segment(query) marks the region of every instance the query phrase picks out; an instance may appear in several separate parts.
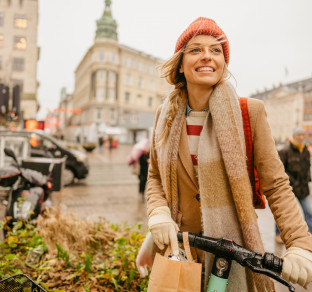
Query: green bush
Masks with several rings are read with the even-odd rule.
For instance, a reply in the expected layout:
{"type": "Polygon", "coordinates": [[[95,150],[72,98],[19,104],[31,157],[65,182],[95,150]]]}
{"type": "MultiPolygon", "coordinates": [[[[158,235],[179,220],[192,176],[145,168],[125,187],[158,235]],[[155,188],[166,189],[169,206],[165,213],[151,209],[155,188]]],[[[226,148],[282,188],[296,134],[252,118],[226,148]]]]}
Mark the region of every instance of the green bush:
{"type": "MultiPolygon", "coordinates": [[[[139,249],[144,239],[145,230],[142,230],[140,225],[131,226],[125,225],[114,225],[110,224],[111,231],[117,235],[105,245],[101,244],[95,240],[90,243],[84,253],[78,253],[73,250],[64,250],[61,243],[56,243],[57,252],[51,255],[43,238],[39,233],[35,225],[27,223],[16,222],[12,230],[8,231],[3,242],[0,242],[0,280],[16,274],[23,273],[27,275],[48,291],[60,292],[63,291],[87,291],[91,292],[102,291],[147,291],[148,278],[141,278],[135,264],[135,260],[139,249]],[[37,265],[31,266],[26,265],[26,258],[29,251],[36,248],[40,249],[43,253],[37,265]]],[[[4,223],[0,223],[0,228],[4,227],[4,223]]]]}

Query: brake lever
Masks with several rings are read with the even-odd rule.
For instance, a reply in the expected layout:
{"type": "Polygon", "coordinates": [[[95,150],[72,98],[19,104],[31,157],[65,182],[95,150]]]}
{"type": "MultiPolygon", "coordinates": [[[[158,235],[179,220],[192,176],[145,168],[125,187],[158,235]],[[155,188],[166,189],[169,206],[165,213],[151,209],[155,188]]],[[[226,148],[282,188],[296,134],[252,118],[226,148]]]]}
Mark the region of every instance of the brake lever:
{"type": "Polygon", "coordinates": [[[294,292],[295,292],[295,288],[289,283],[281,277],[276,274],[273,272],[267,269],[254,266],[249,260],[250,259],[246,259],[243,263],[243,265],[248,267],[248,268],[254,272],[266,275],[274,279],[287,287],[288,287],[289,291],[294,292]]]}

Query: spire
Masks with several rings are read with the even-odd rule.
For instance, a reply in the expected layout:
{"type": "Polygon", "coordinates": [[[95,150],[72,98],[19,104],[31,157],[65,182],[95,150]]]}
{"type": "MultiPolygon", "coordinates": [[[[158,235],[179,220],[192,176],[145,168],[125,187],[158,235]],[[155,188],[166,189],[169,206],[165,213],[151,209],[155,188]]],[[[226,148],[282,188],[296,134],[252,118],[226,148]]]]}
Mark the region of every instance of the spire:
{"type": "Polygon", "coordinates": [[[111,0],[105,0],[105,7],[104,12],[102,16],[99,20],[96,21],[97,25],[96,36],[96,38],[101,37],[110,38],[116,40],[118,40],[117,31],[117,22],[113,19],[111,11],[111,0]]]}

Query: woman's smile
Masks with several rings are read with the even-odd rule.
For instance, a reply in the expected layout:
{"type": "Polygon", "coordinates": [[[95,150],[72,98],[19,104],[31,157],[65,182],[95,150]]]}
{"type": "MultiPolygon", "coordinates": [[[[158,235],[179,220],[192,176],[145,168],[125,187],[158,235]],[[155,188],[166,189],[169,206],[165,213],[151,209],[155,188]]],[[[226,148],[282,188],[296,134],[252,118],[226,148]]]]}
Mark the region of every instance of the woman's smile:
{"type": "Polygon", "coordinates": [[[212,73],[216,71],[215,70],[213,67],[209,66],[202,66],[195,69],[196,72],[208,73],[212,73]]]}

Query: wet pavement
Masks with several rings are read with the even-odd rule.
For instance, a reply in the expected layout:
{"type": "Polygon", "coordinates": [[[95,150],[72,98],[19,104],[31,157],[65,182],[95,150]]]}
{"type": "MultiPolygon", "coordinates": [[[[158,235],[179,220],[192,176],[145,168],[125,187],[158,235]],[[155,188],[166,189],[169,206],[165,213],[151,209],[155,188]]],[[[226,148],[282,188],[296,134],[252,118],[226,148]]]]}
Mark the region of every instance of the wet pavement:
{"type": "Polygon", "coordinates": [[[108,150],[107,148],[103,149],[96,149],[92,152],[87,154],[90,166],[90,172],[87,178],[67,187],[65,187],[59,192],[53,193],[53,205],[60,203],[63,210],[76,212],[78,216],[87,217],[97,221],[100,217],[104,217],[111,222],[116,223],[126,222],[129,224],[143,223],[145,226],[147,221],[146,212],[146,206],[138,192],[138,187],[139,181],[136,175],[131,174],[131,168],[127,164],[127,158],[131,150],[132,146],[128,145],[121,145],[116,149],[108,150]]]}

